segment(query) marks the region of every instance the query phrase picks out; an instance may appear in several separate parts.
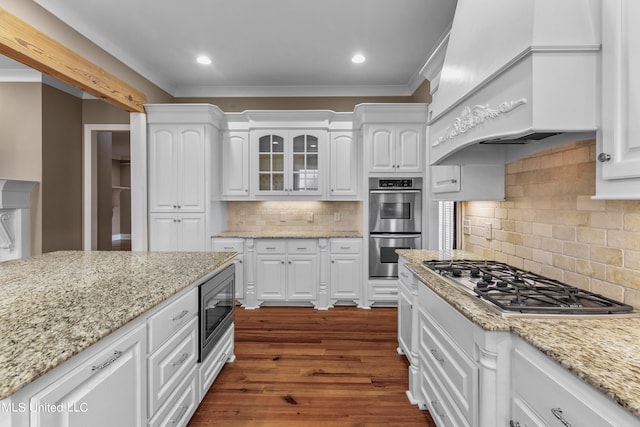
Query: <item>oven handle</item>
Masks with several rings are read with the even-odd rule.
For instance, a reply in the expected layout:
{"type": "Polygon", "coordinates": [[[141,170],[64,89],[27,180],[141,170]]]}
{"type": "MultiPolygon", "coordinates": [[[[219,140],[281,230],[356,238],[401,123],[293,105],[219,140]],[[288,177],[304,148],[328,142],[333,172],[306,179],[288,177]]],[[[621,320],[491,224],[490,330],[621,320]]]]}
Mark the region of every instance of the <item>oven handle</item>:
{"type": "Polygon", "coordinates": [[[370,238],[385,239],[406,239],[419,238],[422,236],[420,233],[414,234],[393,234],[386,233],[382,234],[370,234],[370,238]]]}
{"type": "Polygon", "coordinates": [[[406,193],[421,193],[421,190],[370,190],[370,194],[387,194],[406,193]]]}

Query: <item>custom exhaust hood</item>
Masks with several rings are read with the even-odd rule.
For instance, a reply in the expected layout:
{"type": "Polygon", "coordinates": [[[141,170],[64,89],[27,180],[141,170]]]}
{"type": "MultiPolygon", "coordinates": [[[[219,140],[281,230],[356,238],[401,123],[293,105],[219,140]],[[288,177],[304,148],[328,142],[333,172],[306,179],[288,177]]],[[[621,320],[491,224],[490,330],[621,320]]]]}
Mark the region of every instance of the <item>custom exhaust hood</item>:
{"type": "Polygon", "coordinates": [[[537,151],[567,142],[595,138],[598,120],[598,99],[597,95],[600,43],[600,0],[458,0],[457,6],[437,87],[430,107],[429,128],[430,164],[504,164],[537,151]]]}

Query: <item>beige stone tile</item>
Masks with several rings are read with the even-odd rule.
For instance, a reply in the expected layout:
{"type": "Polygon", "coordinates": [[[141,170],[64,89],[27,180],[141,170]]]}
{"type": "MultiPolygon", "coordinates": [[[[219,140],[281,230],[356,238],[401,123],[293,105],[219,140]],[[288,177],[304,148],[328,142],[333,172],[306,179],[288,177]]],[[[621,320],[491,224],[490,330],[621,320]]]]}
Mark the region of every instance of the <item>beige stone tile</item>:
{"type": "Polygon", "coordinates": [[[627,250],[628,251],[624,251],[624,267],[634,270],[639,271],[640,275],[640,252],[627,250]]]}
{"type": "Polygon", "coordinates": [[[533,249],[521,246],[515,246],[516,256],[527,260],[531,260],[533,255],[532,254],[533,249]]]}
{"type": "Polygon", "coordinates": [[[595,200],[591,199],[591,196],[583,195],[579,195],[577,198],[577,210],[594,211],[606,211],[606,201],[602,200],[595,200]]]}
{"type": "Polygon", "coordinates": [[[591,285],[591,291],[597,293],[604,295],[606,297],[619,301],[623,301],[624,299],[625,287],[597,280],[592,280],[591,285]]]}
{"type": "Polygon", "coordinates": [[[541,243],[541,248],[545,250],[549,251],[553,253],[562,254],[564,249],[564,241],[558,239],[548,238],[542,238],[541,243]]]}
{"type": "Polygon", "coordinates": [[[563,277],[561,281],[569,285],[577,287],[584,290],[590,290],[591,280],[587,277],[571,272],[565,271],[563,277]]]}
{"type": "Polygon", "coordinates": [[[576,230],[576,240],[579,242],[598,245],[605,245],[607,240],[607,234],[606,230],[583,227],[578,227],[576,230]]]}
{"type": "Polygon", "coordinates": [[[638,238],[640,241],[640,212],[636,213],[624,213],[624,224],[623,229],[627,231],[631,231],[638,232],[638,238]]]}
{"type": "Polygon", "coordinates": [[[542,237],[533,235],[525,235],[523,236],[522,237],[522,245],[528,248],[537,249],[541,248],[542,246],[542,237]]]}
{"type": "Polygon", "coordinates": [[[564,248],[563,253],[568,256],[586,260],[589,259],[589,247],[587,244],[575,242],[564,242],[564,248]]]}
{"type": "Polygon", "coordinates": [[[624,297],[622,301],[626,304],[633,306],[636,310],[636,311],[640,309],[640,290],[625,288],[624,295],[624,297]]]}
{"type": "Polygon", "coordinates": [[[576,268],[576,262],[575,258],[562,255],[558,254],[553,254],[552,259],[553,266],[561,269],[567,272],[574,272],[576,268]]]}
{"type": "Polygon", "coordinates": [[[615,212],[591,212],[590,217],[590,226],[596,228],[611,229],[615,229],[619,230],[622,229],[623,221],[623,214],[621,211],[615,212]]]}
{"type": "Polygon", "coordinates": [[[615,266],[621,267],[623,264],[623,251],[619,249],[600,246],[591,246],[590,251],[590,259],[593,261],[615,266]]]}
{"type": "Polygon", "coordinates": [[[638,233],[633,232],[613,230],[609,230],[607,233],[607,246],[616,248],[633,250],[634,251],[640,251],[640,238],[638,238],[638,233]]]}
{"type": "Polygon", "coordinates": [[[532,224],[532,228],[531,232],[536,235],[539,236],[546,237],[550,237],[554,234],[552,234],[553,226],[552,224],[538,223],[537,222],[532,224]]]}
{"type": "Polygon", "coordinates": [[[553,261],[553,254],[546,250],[534,249],[532,249],[532,260],[540,263],[548,265],[552,265],[553,261]]]}
{"type": "Polygon", "coordinates": [[[611,283],[627,287],[636,289],[640,289],[640,275],[637,271],[619,267],[608,265],[607,268],[606,280],[611,283]]]}
{"type": "Polygon", "coordinates": [[[566,226],[562,225],[552,225],[552,237],[559,240],[570,241],[574,241],[576,232],[575,231],[575,227],[566,226]]]}

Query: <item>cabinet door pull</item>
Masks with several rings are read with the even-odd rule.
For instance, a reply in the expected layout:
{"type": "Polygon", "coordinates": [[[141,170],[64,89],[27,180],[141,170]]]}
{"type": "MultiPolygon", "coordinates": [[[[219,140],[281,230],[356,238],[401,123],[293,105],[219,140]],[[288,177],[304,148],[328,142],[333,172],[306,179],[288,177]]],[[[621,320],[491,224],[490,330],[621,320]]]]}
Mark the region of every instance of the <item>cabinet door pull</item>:
{"type": "Polygon", "coordinates": [[[300,250],[307,250],[307,248],[305,247],[298,247],[295,249],[300,250]]]}
{"type": "Polygon", "coordinates": [[[274,250],[277,248],[275,247],[267,247],[264,249],[269,250],[274,250]]]}
{"type": "Polygon", "coordinates": [[[227,358],[226,352],[224,352],[220,357],[218,362],[220,363],[224,363],[224,362],[227,358]]]}
{"type": "Polygon", "coordinates": [[[186,413],[188,409],[188,407],[187,405],[183,405],[182,407],[181,405],[181,409],[177,416],[171,420],[172,425],[176,425],[183,417],[186,413]]]}
{"type": "Polygon", "coordinates": [[[408,275],[406,273],[402,272],[401,275],[402,277],[407,278],[408,278],[408,275]]]}
{"type": "Polygon", "coordinates": [[[436,411],[436,415],[442,419],[446,418],[445,417],[445,413],[440,410],[439,409],[439,402],[435,400],[432,400],[431,403],[434,410],[435,413],[436,411]]]}
{"type": "Polygon", "coordinates": [[[349,250],[352,248],[348,246],[341,246],[340,249],[345,250],[349,250]]]}
{"type": "Polygon", "coordinates": [[[232,246],[224,246],[225,251],[226,250],[231,250],[235,248],[232,246]]]}
{"type": "Polygon", "coordinates": [[[445,360],[445,359],[440,356],[439,357],[439,352],[435,349],[430,349],[431,353],[436,360],[442,364],[444,364],[445,360]]]}
{"type": "Polygon", "coordinates": [[[571,424],[563,418],[562,413],[564,412],[560,409],[562,408],[552,408],[551,411],[554,416],[566,427],[571,427],[571,424]]]}
{"type": "Polygon", "coordinates": [[[183,310],[183,311],[178,314],[179,315],[174,316],[172,320],[174,321],[174,322],[179,320],[185,317],[189,312],[189,310],[183,310]]]}
{"type": "Polygon", "coordinates": [[[189,353],[183,353],[180,358],[176,361],[172,363],[172,367],[179,366],[177,365],[182,365],[189,357],[189,353]]]}
{"type": "Polygon", "coordinates": [[[92,366],[92,371],[102,370],[110,365],[122,356],[122,352],[120,351],[114,351],[114,354],[107,360],[99,365],[96,365],[92,366]]]}

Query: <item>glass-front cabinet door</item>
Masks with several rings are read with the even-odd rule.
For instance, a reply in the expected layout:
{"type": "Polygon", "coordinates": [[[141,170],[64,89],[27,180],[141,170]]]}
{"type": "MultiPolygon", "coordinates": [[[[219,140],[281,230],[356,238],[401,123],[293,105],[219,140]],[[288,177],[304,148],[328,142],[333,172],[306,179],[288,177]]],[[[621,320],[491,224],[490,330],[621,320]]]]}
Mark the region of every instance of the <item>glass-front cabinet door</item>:
{"type": "Polygon", "coordinates": [[[312,135],[302,134],[293,137],[293,163],[292,176],[293,180],[291,189],[293,192],[308,191],[318,191],[319,187],[318,178],[318,138],[312,135]]]}
{"type": "Polygon", "coordinates": [[[285,152],[285,139],[282,135],[269,134],[260,137],[258,146],[259,154],[259,173],[258,178],[259,182],[258,187],[260,192],[285,191],[285,152]]]}
{"type": "Polygon", "coordinates": [[[257,152],[257,168],[256,196],[322,196],[323,192],[322,186],[324,175],[322,168],[324,154],[328,149],[328,136],[327,132],[307,130],[272,130],[270,131],[257,131],[253,133],[254,148],[257,152]]]}

